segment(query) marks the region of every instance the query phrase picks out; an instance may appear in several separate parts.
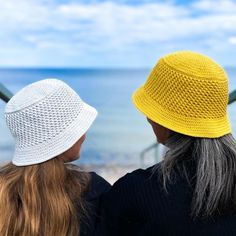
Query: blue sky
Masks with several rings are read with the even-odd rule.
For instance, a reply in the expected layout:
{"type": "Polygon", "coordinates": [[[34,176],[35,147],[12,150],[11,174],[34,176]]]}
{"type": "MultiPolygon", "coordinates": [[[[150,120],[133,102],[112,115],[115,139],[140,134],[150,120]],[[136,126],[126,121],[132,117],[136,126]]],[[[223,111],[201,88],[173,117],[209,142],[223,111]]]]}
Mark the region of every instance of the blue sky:
{"type": "Polygon", "coordinates": [[[236,0],[209,0],[189,1],[181,0],[177,1],[123,0],[110,1],[94,0],[46,0],[0,0],[1,13],[0,18],[0,67],[77,67],[142,68],[152,67],[160,56],[178,50],[194,50],[208,55],[224,66],[236,66],[236,0]]]}

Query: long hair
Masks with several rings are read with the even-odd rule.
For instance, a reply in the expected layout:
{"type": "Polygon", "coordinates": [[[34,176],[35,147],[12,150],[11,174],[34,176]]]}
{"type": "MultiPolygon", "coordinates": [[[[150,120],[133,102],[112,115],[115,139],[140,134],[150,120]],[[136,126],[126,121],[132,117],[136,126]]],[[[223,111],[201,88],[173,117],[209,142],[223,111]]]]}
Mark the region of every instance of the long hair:
{"type": "Polygon", "coordinates": [[[84,215],[86,215],[86,206],[83,200],[83,195],[87,188],[89,180],[89,176],[85,173],[74,170],[68,167],[61,158],[55,158],[46,162],[29,166],[21,167],[10,164],[0,168],[0,235],[3,236],[15,235],[20,236],[26,235],[35,236],[50,236],[54,235],[59,236],[74,236],[79,234],[79,223],[84,215]]]}
{"type": "Polygon", "coordinates": [[[230,210],[236,211],[236,142],[232,135],[229,134],[219,138],[200,138],[190,137],[182,134],[174,133],[168,141],[167,145],[169,149],[166,153],[162,162],[160,170],[161,172],[164,186],[167,192],[167,183],[172,182],[175,171],[177,170],[185,176],[189,184],[191,184],[193,188],[193,193],[191,211],[191,216],[194,217],[200,216],[201,217],[206,217],[218,215],[230,210]],[[190,176],[189,163],[193,163],[194,175],[190,176]]]}

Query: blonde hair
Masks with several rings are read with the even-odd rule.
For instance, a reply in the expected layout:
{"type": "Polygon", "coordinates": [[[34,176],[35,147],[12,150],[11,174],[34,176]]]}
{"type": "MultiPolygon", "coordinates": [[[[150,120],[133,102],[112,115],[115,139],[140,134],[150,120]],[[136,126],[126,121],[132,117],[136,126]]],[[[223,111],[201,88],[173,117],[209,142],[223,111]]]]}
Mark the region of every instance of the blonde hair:
{"type": "Polygon", "coordinates": [[[89,180],[89,175],[71,168],[65,164],[61,158],[55,158],[46,162],[30,166],[20,167],[10,164],[0,168],[0,235],[3,236],[13,235],[48,236],[54,235],[59,236],[71,236],[78,235],[79,233],[81,219],[86,215],[86,205],[83,199],[83,194],[87,191],[89,180]]]}

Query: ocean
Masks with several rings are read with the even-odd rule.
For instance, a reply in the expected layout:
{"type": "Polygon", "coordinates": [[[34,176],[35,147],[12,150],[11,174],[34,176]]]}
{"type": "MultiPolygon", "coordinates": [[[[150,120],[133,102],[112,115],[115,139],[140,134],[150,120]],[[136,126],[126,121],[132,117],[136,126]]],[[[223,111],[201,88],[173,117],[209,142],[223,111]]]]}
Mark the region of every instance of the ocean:
{"type": "MultiPolygon", "coordinates": [[[[0,69],[0,82],[6,86],[11,91],[15,93],[27,84],[46,78],[57,78],[64,81],[77,91],[82,99],[97,109],[99,114],[96,120],[87,134],[87,138],[82,148],[81,157],[78,162],[84,164],[92,164],[98,165],[114,164],[130,165],[140,163],[140,155],[143,150],[155,142],[155,137],[150,126],[147,122],[145,117],[139,112],[135,108],[132,104],[131,99],[132,94],[138,86],[144,83],[150,71],[149,69],[63,69],[0,69]]],[[[11,160],[14,148],[13,140],[6,126],[3,113],[5,105],[4,101],[0,101],[0,128],[1,132],[0,139],[0,162],[4,163],[11,160]]],[[[236,68],[226,68],[229,78],[229,91],[236,89],[236,68]]],[[[233,132],[236,136],[236,102],[228,107],[229,116],[231,121],[233,132]]],[[[150,162],[154,162],[153,153],[149,155],[150,162]]]]}

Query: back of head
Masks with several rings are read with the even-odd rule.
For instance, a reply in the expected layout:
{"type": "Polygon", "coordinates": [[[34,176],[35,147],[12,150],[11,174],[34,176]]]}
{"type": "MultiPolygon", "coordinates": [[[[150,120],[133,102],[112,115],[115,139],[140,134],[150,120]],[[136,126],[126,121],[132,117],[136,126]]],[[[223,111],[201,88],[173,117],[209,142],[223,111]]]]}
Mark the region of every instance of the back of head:
{"type": "Polygon", "coordinates": [[[33,236],[44,235],[56,235],[60,236],[71,235],[78,235],[81,218],[86,215],[86,209],[83,197],[84,193],[88,189],[89,177],[87,174],[67,167],[62,157],[63,153],[69,149],[84,135],[91,125],[96,117],[97,113],[95,109],[84,102],[75,91],[62,81],[55,79],[46,79],[29,85],[18,92],[8,103],[5,110],[5,115],[7,124],[15,140],[15,151],[12,163],[5,166],[0,169],[0,235],[29,235],[33,236]]]}
{"type": "Polygon", "coordinates": [[[95,109],[84,102],[75,91],[62,81],[57,79],[46,79],[31,84],[25,87],[12,97],[12,99],[7,103],[5,111],[6,122],[15,140],[15,151],[12,163],[18,166],[23,166],[40,163],[48,160],[62,153],[70,148],[89,128],[95,119],[97,114],[95,109]]]}
{"type": "Polygon", "coordinates": [[[182,51],[169,54],[161,58],[153,69],[145,84],[136,91],[133,96],[133,101],[137,108],[150,119],[159,124],[172,131],[169,139],[166,144],[169,148],[161,165],[161,173],[163,177],[163,183],[166,188],[176,170],[180,170],[194,187],[192,203],[192,216],[210,216],[224,213],[230,210],[236,211],[236,187],[235,183],[236,171],[236,142],[231,133],[231,129],[227,113],[228,95],[228,83],[227,76],[223,68],[207,56],[197,53],[189,51],[182,51]],[[190,177],[187,163],[194,163],[195,174],[190,177]]]}
{"type": "Polygon", "coordinates": [[[182,51],[163,56],[153,69],[145,84],[136,91],[133,96],[133,101],[137,108],[152,120],[159,124],[172,130],[183,134],[195,137],[201,137],[214,138],[223,136],[231,131],[226,111],[228,99],[228,83],[226,74],[222,68],[215,62],[209,58],[201,54],[189,51],[182,51]]]}

